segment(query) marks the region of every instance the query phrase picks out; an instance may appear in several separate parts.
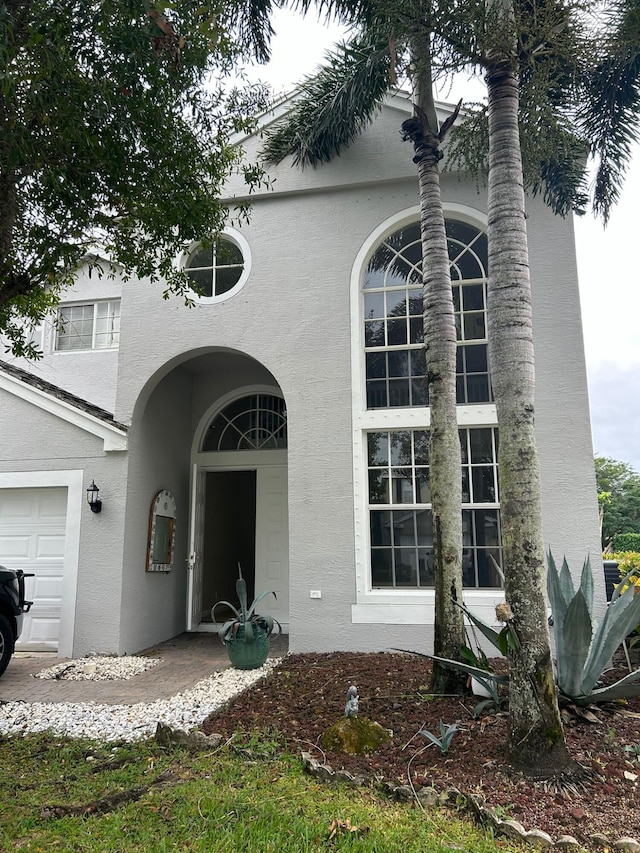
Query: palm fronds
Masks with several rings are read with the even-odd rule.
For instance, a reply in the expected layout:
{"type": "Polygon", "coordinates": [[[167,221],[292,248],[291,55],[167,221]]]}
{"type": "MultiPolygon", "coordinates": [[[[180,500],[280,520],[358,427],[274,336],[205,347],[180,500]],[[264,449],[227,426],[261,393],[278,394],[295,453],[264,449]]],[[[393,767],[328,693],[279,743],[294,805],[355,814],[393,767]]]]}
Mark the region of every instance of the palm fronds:
{"type": "Polygon", "coordinates": [[[267,135],[261,154],[267,162],[279,162],[291,154],[294,164],[304,166],[328,162],[352,143],[373,118],[390,86],[390,72],[391,64],[388,39],[378,32],[368,31],[339,46],[327,54],[327,64],[315,74],[304,79],[300,86],[301,94],[284,122],[267,135]]]}
{"type": "Polygon", "coordinates": [[[587,99],[579,114],[585,131],[591,141],[591,152],[598,161],[593,200],[594,210],[607,222],[612,207],[619,199],[622,182],[631,158],[633,144],[638,138],[640,112],[640,0],[619,0],[604,19],[608,37],[602,43],[602,56],[589,75],[587,99]]]}

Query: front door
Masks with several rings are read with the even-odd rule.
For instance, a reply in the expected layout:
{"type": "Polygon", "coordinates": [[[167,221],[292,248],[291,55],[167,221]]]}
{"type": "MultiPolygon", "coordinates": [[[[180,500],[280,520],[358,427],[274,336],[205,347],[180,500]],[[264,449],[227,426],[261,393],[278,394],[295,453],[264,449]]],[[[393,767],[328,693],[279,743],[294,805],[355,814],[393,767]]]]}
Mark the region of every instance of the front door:
{"type": "MultiPolygon", "coordinates": [[[[277,597],[267,596],[258,605],[257,612],[271,615],[288,628],[288,531],[287,464],[258,464],[256,468],[207,470],[194,466],[192,497],[191,549],[189,561],[189,583],[188,630],[214,631],[210,614],[213,606],[222,599],[237,606],[238,602],[235,586],[240,566],[247,585],[249,605],[255,596],[266,590],[275,592],[277,597]]],[[[216,608],[216,621],[223,621],[230,615],[225,608],[216,608]]],[[[242,453],[242,461],[247,460],[247,453],[242,453]]]]}
{"type": "Polygon", "coordinates": [[[188,588],[187,631],[194,631],[198,629],[202,618],[203,600],[204,554],[205,519],[206,479],[206,472],[194,464],[192,471],[191,511],[190,518],[190,539],[188,563],[188,588]]]}
{"type": "Polygon", "coordinates": [[[256,557],[255,588],[257,595],[266,590],[275,592],[277,597],[267,596],[258,606],[258,611],[273,616],[282,624],[288,623],[289,603],[288,526],[288,498],[287,465],[266,466],[258,470],[257,487],[256,535],[255,552],[256,557]]]}

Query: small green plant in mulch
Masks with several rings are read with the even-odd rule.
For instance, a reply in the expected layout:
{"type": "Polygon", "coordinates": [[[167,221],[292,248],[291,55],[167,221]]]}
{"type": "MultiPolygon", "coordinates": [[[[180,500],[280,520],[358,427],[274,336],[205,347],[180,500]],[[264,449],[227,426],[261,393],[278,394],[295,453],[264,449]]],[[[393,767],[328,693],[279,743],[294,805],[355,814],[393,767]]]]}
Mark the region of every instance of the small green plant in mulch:
{"type": "Polygon", "coordinates": [[[182,850],[223,853],[254,850],[263,853],[310,853],[317,851],[440,853],[453,849],[472,850],[476,853],[514,853],[520,848],[503,839],[496,843],[490,834],[448,811],[428,810],[392,801],[372,788],[322,784],[304,773],[297,757],[272,755],[273,743],[263,748],[254,738],[251,757],[237,753],[231,744],[195,755],[177,747],[163,748],[153,741],[115,745],[55,738],[44,734],[0,740],[0,848],[3,852],[48,850],[156,853],[182,850]]]}
{"type": "Polygon", "coordinates": [[[446,755],[451,745],[452,738],[458,730],[457,724],[446,725],[440,720],[439,727],[439,736],[427,730],[422,730],[418,733],[429,739],[430,743],[435,745],[439,748],[442,755],[446,755]]]}

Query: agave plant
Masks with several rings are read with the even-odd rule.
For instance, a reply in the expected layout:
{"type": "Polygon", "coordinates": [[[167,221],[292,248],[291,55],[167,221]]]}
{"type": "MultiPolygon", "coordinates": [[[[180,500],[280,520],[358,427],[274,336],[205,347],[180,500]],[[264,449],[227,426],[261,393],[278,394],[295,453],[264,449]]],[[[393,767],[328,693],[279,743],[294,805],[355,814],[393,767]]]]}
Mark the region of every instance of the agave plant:
{"type": "Polygon", "coordinates": [[[579,589],[575,590],[566,559],[559,573],[550,551],[548,559],[547,588],[553,619],[557,658],[556,679],[559,692],[580,706],[640,695],[640,669],[608,686],[597,687],[598,682],[616,650],[640,622],[640,596],[634,596],[634,586],[625,584],[627,577],[615,588],[610,602],[599,625],[593,618],[593,576],[588,556],[584,564],[579,589]]]}
{"type": "Polygon", "coordinates": [[[442,755],[446,755],[449,750],[453,736],[458,730],[458,726],[454,724],[447,726],[441,720],[439,724],[440,737],[428,730],[420,730],[419,733],[428,739],[433,744],[439,748],[442,755]]]}
{"type": "Polygon", "coordinates": [[[238,641],[247,645],[269,637],[276,626],[281,633],[282,628],[279,622],[271,616],[256,613],[256,607],[265,597],[272,595],[277,598],[274,591],[265,591],[256,596],[250,605],[248,605],[246,582],[243,577],[240,564],[238,564],[239,577],[236,583],[236,591],[239,602],[239,608],[227,601],[218,601],[211,610],[212,621],[218,626],[215,616],[215,612],[218,607],[225,606],[232,611],[234,617],[224,622],[219,629],[219,637],[226,646],[238,641]]]}
{"type": "MultiPolygon", "coordinates": [[[[587,556],[582,572],[580,586],[575,590],[569,569],[565,559],[559,573],[550,551],[548,561],[547,586],[556,643],[556,684],[561,695],[577,705],[593,704],[640,695],[640,669],[607,686],[597,686],[615,651],[640,622],[640,595],[634,597],[634,587],[626,575],[614,590],[611,600],[600,623],[593,619],[593,602],[594,584],[590,561],[587,556]]],[[[478,618],[464,604],[457,602],[466,616],[504,656],[519,641],[512,627],[507,624],[499,633],[478,618]]],[[[504,682],[507,678],[466,663],[443,659],[439,659],[448,666],[465,672],[483,682],[504,682]]]]}

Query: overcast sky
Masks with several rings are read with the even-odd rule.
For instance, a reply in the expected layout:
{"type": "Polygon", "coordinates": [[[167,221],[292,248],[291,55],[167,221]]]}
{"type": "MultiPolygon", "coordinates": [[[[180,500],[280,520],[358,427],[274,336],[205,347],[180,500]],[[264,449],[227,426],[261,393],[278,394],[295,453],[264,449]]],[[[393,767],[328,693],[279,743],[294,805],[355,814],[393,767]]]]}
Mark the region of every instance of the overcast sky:
{"type": "MultiPolygon", "coordinates": [[[[627,178],[620,203],[614,211],[606,230],[590,215],[576,219],[576,241],[585,343],[590,395],[594,452],[629,463],[640,473],[640,290],[636,262],[629,267],[630,248],[635,238],[640,241],[637,225],[640,196],[640,148],[627,178]]],[[[289,91],[302,76],[313,71],[340,33],[337,27],[328,27],[311,17],[303,21],[289,12],[279,11],[275,19],[276,37],[272,44],[272,62],[250,73],[269,83],[277,94],[289,91]]],[[[461,97],[477,100],[481,97],[477,84],[470,86],[460,79],[454,91],[440,93],[443,99],[454,101],[461,97]]]]}

